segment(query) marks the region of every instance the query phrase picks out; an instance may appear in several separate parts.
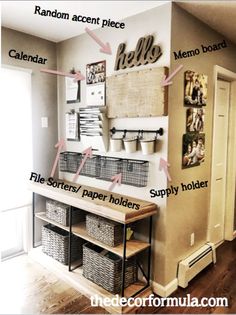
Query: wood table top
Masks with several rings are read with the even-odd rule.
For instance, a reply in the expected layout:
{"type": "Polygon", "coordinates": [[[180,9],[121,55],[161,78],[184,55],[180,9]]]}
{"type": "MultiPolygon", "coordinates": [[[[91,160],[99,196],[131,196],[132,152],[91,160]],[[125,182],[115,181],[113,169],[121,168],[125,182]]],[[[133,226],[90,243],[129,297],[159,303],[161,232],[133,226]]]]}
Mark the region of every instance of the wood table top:
{"type": "Polygon", "coordinates": [[[31,181],[29,182],[28,186],[30,190],[38,194],[81,209],[118,222],[125,224],[143,219],[143,218],[151,216],[157,213],[157,204],[124,195],[96,188],[78,184],[62,180],[54,180],[58,183],[64,183],[64,188],[66,184],[80,189],[76,192],[65,190],[60,187],[56,187],[48,186],[46,181],[44,184],[31,181]],[[114,200],[118,200],[120,204],[113,203],[114,200]]]}

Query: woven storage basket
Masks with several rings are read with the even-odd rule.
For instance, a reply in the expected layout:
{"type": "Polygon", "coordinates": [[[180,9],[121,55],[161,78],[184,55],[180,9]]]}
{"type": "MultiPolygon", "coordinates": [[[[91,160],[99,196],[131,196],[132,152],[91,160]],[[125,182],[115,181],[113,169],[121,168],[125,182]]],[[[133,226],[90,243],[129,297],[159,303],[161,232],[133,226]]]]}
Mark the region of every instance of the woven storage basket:
{"type": "MultiPolygon", "coordinates": [[[[49,256],[60,262],[65,265],[68,265],[68,261],[69,239],[69,233],[66,231],[59,228],[59,227],[49,224],[42,227],[42,251],[49,256]]],[[[71,258],[71,262],[82,259],[82,246],[85,242],[84,240],[76,236],[72,236],[71,258]]]]}
{"type": "MultiPolygon", "coordinates": [[[[121,292],[122,276],[122,259],[118,256],[110,252],[105,255],[101,253],[105,250],[91,243],[87,243],[83,245],[83,276],[88,279],[112,293],[116,294],[121,292]]],[[[136,282],[137,278],[137,268],[136,261],[135,257],[132,257],[126,261],[125,282],[125,287],[127,287],[132,283],[136,282]]]]}
{"type": "Polygon", "coordinates": [[[86,214],[86,228],[88,235],[98,240],[107,245],[114,247],[122,243],[123,237],[123,226],[119,223],[110,220],[97,216],[88,214],[87,216],[86,214]]]}
{"type": "MultiPolygon", "coordinates": [[[[69,212],[70,206],[63,203],[61,203],[57,201],[48,199],[47,201],[46,199],[46,217],[52,220],[65,226],[69,226],[69,212]]],[[[74,224],[80,222],[85,221],[85,215],[84,211],[81,210],[76,208],[72,208],[72,224],[74,224]]]]}

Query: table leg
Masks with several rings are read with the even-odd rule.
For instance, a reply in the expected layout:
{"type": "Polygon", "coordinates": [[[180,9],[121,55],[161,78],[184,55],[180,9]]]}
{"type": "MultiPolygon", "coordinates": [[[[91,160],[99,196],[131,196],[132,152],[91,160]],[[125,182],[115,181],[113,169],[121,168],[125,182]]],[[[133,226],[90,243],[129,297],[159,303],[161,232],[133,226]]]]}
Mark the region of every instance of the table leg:
{"type": "Polygon", "coordinates": [[[33,248],[37,247],[35,245],[35,194],[33,191],[32,196],[32,244],[33,248]]]}
{"type": "Polygon", "coordinates": [[[123,226],[123,251],[122,268],[122,283],[121,292],[121,296],[124,297],[125,283],[125,277],[126,261],[126,238],[127,228],[125,223],[123,226]]]}
{"type": "Polygon", "coordinates": [[[148,286],[150,283],[150,277],[151,261],[151,250],[152,234],[152,216],[150,216],[149,221],[149,243],[150,245],[148,249],[148,272],[147,276],[148,280],[148,286]]]}
{"type": "Polygon", "coordinates": [[[71,268],[71,256],[72,240],[72,207],[69,207],[69,241],[68,256],[68,270],[71,271],[72,271],[71,268]]]}

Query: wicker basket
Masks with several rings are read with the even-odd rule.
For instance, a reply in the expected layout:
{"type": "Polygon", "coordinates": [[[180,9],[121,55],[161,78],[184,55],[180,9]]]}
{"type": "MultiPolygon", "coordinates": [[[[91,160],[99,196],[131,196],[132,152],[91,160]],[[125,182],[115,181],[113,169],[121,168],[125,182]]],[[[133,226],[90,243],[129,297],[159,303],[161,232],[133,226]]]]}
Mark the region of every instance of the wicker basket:
{"type": "Polygon", "coordinates": [[[103,218],[98,216],[87,214],[86,217],[86,228],[88,235],[98,240],[107,245],[114,247],[122,243],[123,237],[123,226],[119,223],[103,218]]]}
{"type": "MultiPolygon", "coordinates": [[[[63,203],[61,203],[57,201],[48,199],[47,201],[46,199],[46,217],[52,220],[65,226],[69,226],[69,212],[70,206],[63,203]]],[[[72,208],[72,224],[74,224],[80,222],[85,221],[85,212],[81,210],[76,208],[72,208]]]]}
{"type": "MultiPolygon", "coordinates": [[[[122,276],[122,259],[118,256],[99,247],[91,243],[87,243],[83,245],[83,276],[88,279],[112,293],[116,294],[121,292],[122,276]],[[107,253],[104,256],[103,252],[107,253]]],[[[125,287],[127,287],[132,283],[136,282],[137,278],[137,268],[136,261],[135,257],[132,257],[126,261],[125,282],[125,287]]]]}
{"type": "MultiPolygon", "coordinates": [[[[69,234],[68,232],[50,224],[48,224],[42,227],[42,251],[49,256],[60,262],[65,265],[68,265],[68,261],[69,239],[69,234]]],[[[85,242],[84,240],[76,236],[72,236],[71,258],[71,262],[82,259],[82,246],[85,242]]]]}

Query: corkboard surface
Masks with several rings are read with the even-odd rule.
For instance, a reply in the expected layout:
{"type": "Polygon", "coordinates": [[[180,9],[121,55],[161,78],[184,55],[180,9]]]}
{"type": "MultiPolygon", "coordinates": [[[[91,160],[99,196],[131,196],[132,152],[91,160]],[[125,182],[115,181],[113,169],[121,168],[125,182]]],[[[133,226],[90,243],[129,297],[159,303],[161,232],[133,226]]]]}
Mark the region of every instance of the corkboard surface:
{"type": "Polygon", "coordinates": [[[167,88],[161,87],[161,82],[164,76],[167,72],[167,68],[161,67],[163,68],[155,68],[131,72],[107,77],[106,82],[106,97],[108,109],[108,118],[133,117],[137,117],[160,116],[167,115],[167,88]]]}

